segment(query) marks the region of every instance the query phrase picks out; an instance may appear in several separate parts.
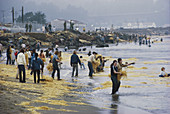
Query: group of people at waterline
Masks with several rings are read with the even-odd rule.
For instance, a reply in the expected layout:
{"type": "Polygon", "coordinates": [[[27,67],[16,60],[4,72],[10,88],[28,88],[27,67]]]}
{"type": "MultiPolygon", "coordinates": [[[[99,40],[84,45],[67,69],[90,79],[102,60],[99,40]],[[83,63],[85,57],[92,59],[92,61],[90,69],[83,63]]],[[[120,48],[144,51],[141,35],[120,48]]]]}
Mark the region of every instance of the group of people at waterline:
{"type": "MultiPolygon", "coordinates": [[[[26,81],[26,76],[25,69],[31,69],[30,75],[34,74],[34,83],[39,83],[40,81],[40,74],[43,75],[44,63],[46,62],[46,58],[44,53],[42,49],[40,52],[40,54],[36,53],[36,49],[33,49],[31,52],[29,48],[25,49],[22,48],[20,51],[16,52],[13,46],[10,46],[7,50],[7,59],[6,64],[12,64],[14,65],[16,59],[16,63],[18,67],[18,70],[16,76],[17,80],[19,78],[19,80],[21,83],[25,83],[26,81]],[[38,76],[38,80],[36,79],[38,76]],[[14,57],[15,59],[12,58],[14,57]]],[[[122,59],[120,58],[117,59],[119,60],[114,60],[110,66],[110,70],[112,85],[113,83],[112,90],[112,94],[115,94],[119,89],[121,83],[120,81],[120,77],[122,74],[122,67],[126,67],[136,63],[124,64],[122,63],[122,59]]],[[[88,67],[89,71],[88,76],[91,78],[93,78],[93,73],[95,73],[99,70],[96,69],[102,69],[104,68],[104,64],[106,61],[100,56],[96,56],[99,55],[95,52],[89,52],[88,55],[89,56],[87,62],[88,67]],[[94,66],[97,59],[99,59],[100,62],[97,67],[94,66]]],[[[58,80],[61,80],[60,73],[60,69],[59,65],[61,65],[62,64],[61,59],[61,51],[59,52],[57,48],[54,54],[49,53],[50,63],[52,63],[53,68],[53,72],[52,72],[51,76],[54,80],[55,74],[56,70],[57,72],[57,76],[58,80]]],[[[85,69],[85,65],[84,62],[86,61],[81,55],[80,58],[77,54],[76,50],[74,50],[72,55],[71,56],[70,60],[70,64],[72,68],[72,73],[71,77],[78,77],[78,64],[79,64],[81,68],[85,69]]],[[[162,77],[166,77],[170,76],[170,74],[166,73],[164,67],[161,68],[161,74],[158,76],[162,77]]]]}

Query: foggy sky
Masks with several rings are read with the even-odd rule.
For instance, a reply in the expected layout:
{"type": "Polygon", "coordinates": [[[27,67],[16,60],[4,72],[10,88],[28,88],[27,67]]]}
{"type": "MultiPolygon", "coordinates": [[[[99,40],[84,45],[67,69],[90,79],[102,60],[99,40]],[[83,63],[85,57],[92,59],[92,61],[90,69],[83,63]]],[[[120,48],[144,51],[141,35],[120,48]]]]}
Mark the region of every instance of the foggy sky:
{"type": "Polygon", "coordinates": [[[24,11],[25,13],[31,11],[35,12],[36,11],[41,11],[46,14],[47,18],[46,16],[47,21],[50,21],[57,18],[66,19],[74,19],[79,20],[88,24],[93,24],[103,26],[114,24],[115,25],[121,25],[122,23],[129,22],[155,22],[158,26],[162,26],[166,24],[170,24],[170,0],[0,0],[0,22],[4,21],[3,20],[2,10],[5,10],[5,22],[10,22],[12,21],[11,16],[11,12],[12,7],[14,7],[18,14],[14,15],[18,17],[21,13],[21,7],[24,6],[24,11]]]}

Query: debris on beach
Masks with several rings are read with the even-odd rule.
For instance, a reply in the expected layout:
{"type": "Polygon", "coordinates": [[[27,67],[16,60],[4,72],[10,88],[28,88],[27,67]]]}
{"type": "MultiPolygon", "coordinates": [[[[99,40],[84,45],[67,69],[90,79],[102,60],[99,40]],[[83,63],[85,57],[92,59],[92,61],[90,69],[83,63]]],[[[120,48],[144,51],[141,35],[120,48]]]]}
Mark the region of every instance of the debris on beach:
{"type": "Polygon", "coordinates": [[[139,68],[133,66],[129,66],[126,68],[129,68],[131,70],[138,70],[149,69],[147,67],[143,67],[139,68]]]}
{"type": "Polygon", "coordinates": [[[64,80],[60,81],[54,80],[50,77],[46,76],[44,76],[45,81],[41,82],[39,83],[41,84],[34,84],[33,81],[33,76],[29,75],[30,71],[31,70],[26,70],[26,73],[27,83],[20,83],[17,79],[16,81],[15,77],[17,70],[16,66],[10,65],[0,64],[0,78],[1,76],[0,84],[7,87],[9,92],[15,96],[20,96],[18,97],[22,99],[22,101],[17,101],[20,103],[15,103],[15,105],[19,105],[25,107],[26,109],[27,110],[32,112],[33,113],[40,113],[37,111],[42,110],[54,110],[64,112],[78,112],[75,110],[69,110],[66,108],[58,109],[50,107],[50,105],[63,106],[69,106],[73,104],[78,105],[87,105],[87,104],[82,102],[82,100],[78,101],[79,99],[71,101],[67,101],[63,100],[63,97],[66,96],[75,96],[75,98],[77,94],[87,94],[87,92],[81,92],[73,91],[73,90],[78,88],[78,84],[71,83],[64,80]],[[36,106],[37,103],[41,104],[42,106],[36,106]],[[48,105],[44,106],[42,105],[45,103],[48,105]],[[70,85],[77,85],[75,86],[68,86],[70,85]],[[8,75],[7,73],[8,71],[8,75]]]}
{"type": "Polygon", "coordinates": [[[158,60],[156,61],[146,61],[142,63],[146,64],[150,64],[163,63],[170,63],[170,61],[164,60],[158,60]]]}

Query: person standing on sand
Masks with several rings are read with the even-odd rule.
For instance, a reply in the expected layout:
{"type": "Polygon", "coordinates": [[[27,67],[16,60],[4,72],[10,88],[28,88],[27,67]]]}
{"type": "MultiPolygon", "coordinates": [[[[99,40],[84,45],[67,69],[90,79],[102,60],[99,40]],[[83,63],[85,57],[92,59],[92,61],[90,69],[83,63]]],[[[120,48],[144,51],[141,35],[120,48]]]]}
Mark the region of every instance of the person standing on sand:
{"type": "Polygon", "coordinates": [[[0,44],[0,57],[2,57],[2,47],[3,47],[1,43],[0,44]]]}
{"type": "Polygon", "coordinates": [[[30,22],[29,27],[29,32],[33,31],[32,30],[32,24],[30,22]]]}
{"type": "Polygon", "coordinates": [[[52,32],[52,25],[50,24],[48,25],[49,31],[50,32],[52,32]]]}
{"type": "Polygon", "coordinates": [[[79,63],[81,67],[81,63],[79,58],[76,52],[77,51],[73,51],[73,56],[72,54],[70,64],[73,68],[72,73],[72,77],[74,77],[74,73],[74,72],[76,68],[76,75],[75,76],[78,77],[78,63],[79,63]]]}
{"type": "MultiPolygon", "coordinates": [[[[31,53],[31,65],[32,65],[33,60],[35,57],[36,49],[33,49],[31,53]]],[[[33,71],[32,70],[32,66],[31,66],[31,70],[30,75],[32,75],[33,71]]]]}
{"type": "Polygon", "coordinates": [[[60,62],[60,61],[58,57],[58,51],[55,51],[55,53],[52,59],[53,67],[52,78],[54,79],[55,72],[57,69],[57,74],[58,80],[62,80],[60,78],[60,70],[58,66],[58,62],[60,62]]]}
{"type": "Polygon", "coordinates": [[[67,29],[67,22],[65,20],[64,25],[64,31],[68,30],[67,29]]]}
{"type": "Polygon", "coordinates": [[[39,56],[40,59],[44,62],[45,62],[45,56],[43,52],[43,50],[41,50],[39,56]]]}
{"type": "Polygon", "coordinates": [[[40,42],[38,41],[36,45],[37,51],[41,50],[40,49],[40,42]]]}
{"type": "Polygon", "coordinates": [[[11,55],[10,57],[11,53],[11,46],[8,46],[7,51],[6,53],[7,57],[6,65],[8,65],[8,61],[10,65],[11,63],[11,55]]]}
{"type": "Polygon", "coordinates": [[[18,78],[19,72],[19,70],[17,61],[17,57],[20,52],[17,50],[16,49],[15,55],[15,59],[17,68],[16,79],[20,79],[18,78]]]}
{"type": "Polygon", "coordinates": [[[28,24],[27,22],[25,26],[26,32],[28,32],[28,24]]]}
{"type": "Polygon", "coordinates": [[[49,30],[48,29],[47,23],[45,26],[45,32],[46,34],[49,30]]]}
{"type": "Polygon", "coordinates": [[[11,51],[12,49],[11,56],[11,60],[13,66],[15,63],[15,51],[14,46],[11,46],[11,51]]]}
{"type": "Polygon", "coordinates": [[[26,62],[27,69],[28,67],[29,62],[28,55],[26,52],[26,49],[24,49],[24,53],[26,62]]]}
{"type": "MultiPolygon", "coordinates": [[[[46,61],[45,55],[44,54],[42,49],[39,55],[39,57],[43,62],[44,64],[46,61]]],[[[42,66],[41,73],[41,77],[43,77],[43,68],[42,66]]]]}
{"type": "Polygon", "coordinates": [[[39,58],[38,57],[38,53],[35,53],[35,58],[33,59],[32,66],[32,70],[34,73],[34,83],[37,83],[35,82],[39,83],[40,79],[40,65],[41,65],[43,69],[44,65],[43,61],[39,58]],[[38,80],[39,81],[36,81],[36,74],[37,72],[38,80]]]}
{"type": "Polygon", "coordinates": [[[26,52],[28,56],[29,66],[28,64],[28,69],[32,68],[31,67],[31,53],[29,49],[29,47],[26,52]]]}
{"type": "MultiPolygon", "coordinates": [[[[122,63],[122,59],[120,58],[118,58],[118,61],[117,66],[118,72],[121,72],[123,67],[126,67],[130,65],[135,64],[133,61],[133,63],[125,64],[122,63]]],[[[117,91],[118,91],[121,83],[118,79],[118,84],[117,91]]]]}
{"type": "Polygon", "coordinates": [[[42,26],[42,33],[45,33],[45,26],[42,26]]]}
{"type": "MultiPolygon", "coordinates": [[[[62,59],[62,52],[60,50],[58,54],[59,61],[63,60],[62,59]]],[[[60,70],[61,69],[61,65],[62,63],[60,61],[59,66],[60,70]]]]}
{"type": "Polygon", "coordinates": [[[46,58],[48,58],[50,49],[49,47],[48,49],[44,51],[45,53],[46,58]]]}
{"type": "Polygon", "coordinates": [[[18,69],[19,69],[19,80],[20,82],[25,83],[26,81],[25,79],[26,79],[26,74],[25,73],[26,60],[25,60],[24,49],[21,49],[19,54],[18,54],[18,56],[17,56],[17,64],[18,64],[18,69]],[[23,72],[23,76],[21,75],[21,72],[23,72]],[[23,77],[23,78],[22,78],[23,77]]]}
{"type": "Polygon", "coordinates": [[[115,59],[112,64],[110,66],[111,70],[111,74],[112,86],[112,94],[111,92],[112,95],[116,93],[118,90],[119,85],[120,87],[119,82],[117,78],[117,74],[118,74],[122,75],[121,74],[119,71],[118,73],[117,62],[115,59]]]}
{"type": "Polygon", "coordinates": [[[92,76],[94,71],[93,68],[92,62],[93,64],[95,61],[95,56],[98,54],[95,52],[93,52],[92,56],[91,54],[88,61],[89,73],[90,78],[94,78],[92,76]]]}

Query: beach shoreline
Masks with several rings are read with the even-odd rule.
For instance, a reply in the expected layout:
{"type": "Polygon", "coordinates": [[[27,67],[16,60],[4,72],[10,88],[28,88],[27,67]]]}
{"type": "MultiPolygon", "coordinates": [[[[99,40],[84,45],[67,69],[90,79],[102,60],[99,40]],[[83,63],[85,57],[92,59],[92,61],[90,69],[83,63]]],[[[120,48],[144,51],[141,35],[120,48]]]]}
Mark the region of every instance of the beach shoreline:
{"type": "MultiPolygon", "coordinates": [[[[92,99],[95,98],[95,95],[103,89],[109,90],[105,93],[102,93],[97,96],[96,95],[96,100],[100,95],[104,94],[104,95],[111,91],[111,81],[108,76],[109,72],[109,66],[112,61],[118,58],[114,58],[110,56],[104,56],[109,59],[109,60],[105,68],[105,72],[102,72],[94,74],[94,79],[89,79],[88,75],[87,64],[85,64],[87,70],[79,69],[80,73],[78,78],[71,78],[72,67],[68,65],[72,51],[71,49],[69,52],[63,52],[62,57],[63,57],[62,62],[63,62],[61,71],[61,75],[62,81],[57,81],[56,76],[53,81],[50,73],[47,73],[47,68],[45,71],[45,76],[44,76],[47,80],[43,82],[43,81],[38,84],[33,84],[33,77],[30,73],[30,70],[26,70],[26,83],[19,83],[19,79],[15,79],[15,75],[17,71],[16,66],[10,65],[5,65],[5,61],[1,62],[0,67],[0,84],[2,85],[0,90],[1,98],[4,101],[0,103],[1,108],[0,112],[5,112],[7,109],[7,113],[14,113],[12,112],[21,113],[59,113],[63,114],[67,113],[72,114],[77,113],[84,114],[89,113],[97,114],[101,113],[102,114],[109,113],[126,114],[134,112],[141,114],[147,114],[153,112],[144,108],[141,109],[134,106],[128,106],[124,105],[124,101],[121,101],[122,104],[117,103],[118,108],[112,107],[112,105],[99,107],[91,102],[92,99]],[[110,81],[106,85],[102,87],[103,81],[110,81]],[[87,88],[92,88],[93,91],[83,91],[87,88]],[[85,96],[92,94],[94,95],[89,99],[85,96]],[[6,105],[3,105],[5,101],[6,105]],[[95,88],[99,88],[95,90],[95,88]],[[102,80],[99,82],[97,81],[102,80]]],[[[127,58],[123,60],[130,62],[137,61],[139,66],[129,68],[128,72],[130,76],[129,75],[129,79],[125,79],[122,84],[120,94],[119,92],[119,97],[123,98],[125,96],[130,97],[134,95],[132,90],[132,95],[128,95],[128,88],[133,90],[133,86],[135,89],[134,81],[130,81],[136,77],[145,76],[151,80],[156,80],[163,85],[164,84],[170,84],[164,79],[158,79],[160,78],[151,79],[156,76],[146,75],[145,73],[137,74],[131,71],[141,71],[149,69],[146,67],[141,67],[140,64],[146,65],[151,64],[156,64],[157,62],[162,63],[169,63],[169,61],[150,61],[145,64],[145,61],[140,62],[138,57],[138,59],[134,57],[135,58],[127,58]]],[[[82,55],[84,59],[88,60],[88,55],[85,55],[91,47],[87,47],[87,51],[82,52],[78,52],[79,57],[82,55]]],[[[154,83],[149,81],[140,80],[138,83],[142,84],[138,88],[154,83]]],[[[108,102],[120,102],[118,101],[111,101],[112,97],[109,93],[109,95],[105,95],[111,100],[108,102]]],[[[121,48],[122,44],[120,42],[120,47],[116,46],[113,48],[121,48]]],[[[101,51],[98,50],[106,50],[103,48],[97,49],[100,53],[101,51]]],[[[155,43],[155,45],[159,45],[164,43],[155,43]]],[[[157,72],[152,74],[157,76],[157,72]]],[[[124,44],[128,46],[132,44],[124,44]]],[[[138,45],[137,48],[142,49],[138,45]]],[[[95,52],[96,48],[92,48],[95,52]]],[[[142,47],[144,48],[148,49],[148,47],[142,47]]]]}
{"type": "MultiPolygon", "coordinates": [[[[58,84],[61,88],[55,88],[59,90],[53,90],[59,93],[58,94],[52,93],[50,98],[49,93],[44,93],[50,91],[45,90],[45,92],[41,90],[39,91],[34,91],[37,90],[34,86],[42,89],[42,86],[48,87],[45,89],[50,89],[52,83],[54,83],[50,78],[47,79],[49,79],[47,83],[45,82],[40,82],[40,84],[34,84],[32,78],[29,76],[27,71],[27,82],[25,83],[19,83],[18,79],[17,78],[16,80],[14,75],[12,76],[7,74],[4,76],[2,72],[6,72],[5,67],[5,65],[1,64],[0,65],[1,70],[0,81],[0,91],[1,97],[0,95],[1,100],[0,105],[0,112],[5,113],[53,113],[57,113],[57,112],[61,113],[65,113],[69,112],[70,113],[74,112],[75,113],[77,112],[86,113],[86,109],[90,109],[90,112],[96,113],[97,114],[97,110],[99,111],[101,110],[97,108],[92,106],[76,95],[77,94],[84,94],[71,90],[75,87],[74,86],[78,87],[72,83],[69,83],[63,80],[64,81],[59,81],[55,80],[55,85],[57,82],[58,84]],[[30,88],[25,86],[33,86],[30,88]],[[43,94],[47,94],[47,96],[45,95],[43,94]],[[36,96],[37,98],[37,100],[36,101],[36,96]],[[37,97],[41,97],[42,98],[39,98],[37,97]],[[3,71],[2,69],[3,66],[3,71]]],[[[11,65],[7,65],[9,69],[10,68],[14,68],[15,70],[15,67],[11,65]]]]}
{"type": "MultiPolygon", "coordinates": [[[[47,79],[43,83],[43,81],[38,84],[34,84],[33,81],[33,76],[30,75],[30,70],[26,70],[26,83],[20,83],[18,79],[15,78],[15,73],[16,75],[17,70],[15,65],[10,65],[0,64],[0,84],[1,84],[0,88],[0,92],[2,101],[0,104],[1,108],[0,107],[0,112],[9,113],[9,114],[14,113],[31,113],[36,114],[43,113],[55,113],[68,114],[66,113],[72,114],[76,113],[85,114],[87,113],[87,109],[90,114],[92,113],[95,114],[110,112],[108,111],[117,112],[118,110],[121,112],[125,110],[126,110],[126,113],[131,110],[134,111],[141,112],[141,110],[126,107],[117,109],[107,108],[109,109],[102,109],[94,106],[90,103],[84,97],[85,94],[91,94],[88,92],[82,92],[83,87],[87,87],[88,85],[77,83],[78,79],[70,80],[66,79],[61,81],[53,80],[52,79],[52,78],[48,76],[43,76],[47,79]],[[54,91],[58,93],[56,94],[52,92],[54,91]],[[59,90],[54,90],[54,89],[58,89],[59,90]],[[50,90],[51,89],[53,89],[53,91],[50,90]]],[[[72,54],[65,52],[64,51],[64,56],[63,61],[66,65],[69,60],[67,56],[72,54]]],[[[63,68],[64,72],[68,71],[69,69],[64,70],[63,68]]],[[[80,54],[86,57],[84,58],[87,58],[84,54],[80,54]]],[[[94,75],[98,75],[100,74],[96,74],[94,75]]],[[[110,97],[112,97],[111,94],[110,97]]],[[[63,78],[65,77],[60,77],[63,78]]]]}
{"type": "MultiPolygon", "coordinates": [[[[92,106],[90,103],[86,102],[86,99],[81,99],[80,97],[76,96],[64,95],[64,97],[59,96],[61,97],[59,99],[66,101],[67,101],[68,104],[72,102],[74,102],[73,104],[69,106],[61,103],[66,103],[64,102],[60,103],[56,103],[55,108],[49,108],[54,106],[51,105],[47,102],[44,106],[44,102],[39,102],[39,104],[37,104],[33,105],[29,107],[32,95],[31,97],[30,95],[24,92],[28,90],[27,89],[23,89],[9,86],[10,84],[6,86],[2,84],[4,83],[9,82],[9,83],[13,82],[22,86],[22,83],[19,83],[18,80],[15,79],[15,77],[7,76],[8,75],[4,76],[0,75],[0,82],[1,80],[0,87],[0,100],[1,98],[0,107],[0,112],[2,113],[6,113],[10,114],[14,113],[31,114],[38,114],[40,113],[45,114],[49,113],[51,114],[55,113],[66,114],[87,114],[87,112],[90,114],[100,114],[111,113],[124,114],[128,114],[134,112],[138,113],[139,114],[149,114],[151,113],[141,110],[124,106],[119,106],[119,108],[117,109],[111,108],[113,107],[106,109],[102,109],[92,106]],[[43,103],[44,107],[42,106],[39,110],[38,108],[36,109],[35,107],[40,107],[43,103]],[[15,93],[13,90],[19,90],[19,91],[15,93]],[[28,109],[31,107],[32,109],[33,110],[28,109]],[[22,93],[25,93],[25,94],[24,96],[22,93]],[[65,108],[67,107],[68,109],[65,108]]],[[[27,82],[30,86],[36,84],[29,82],[31,81],[27,81],[27,82]]],[[[32,93],[37,93],[34,91],[32,91],[32,93]]],[[[79,95],[82,94],[81,92],[79,95]]],[[[32,80],[31,80],[32,82],[34,81],[32,80]]],[[[34,97],[37,95],[33,96],[34,97]]]]}

